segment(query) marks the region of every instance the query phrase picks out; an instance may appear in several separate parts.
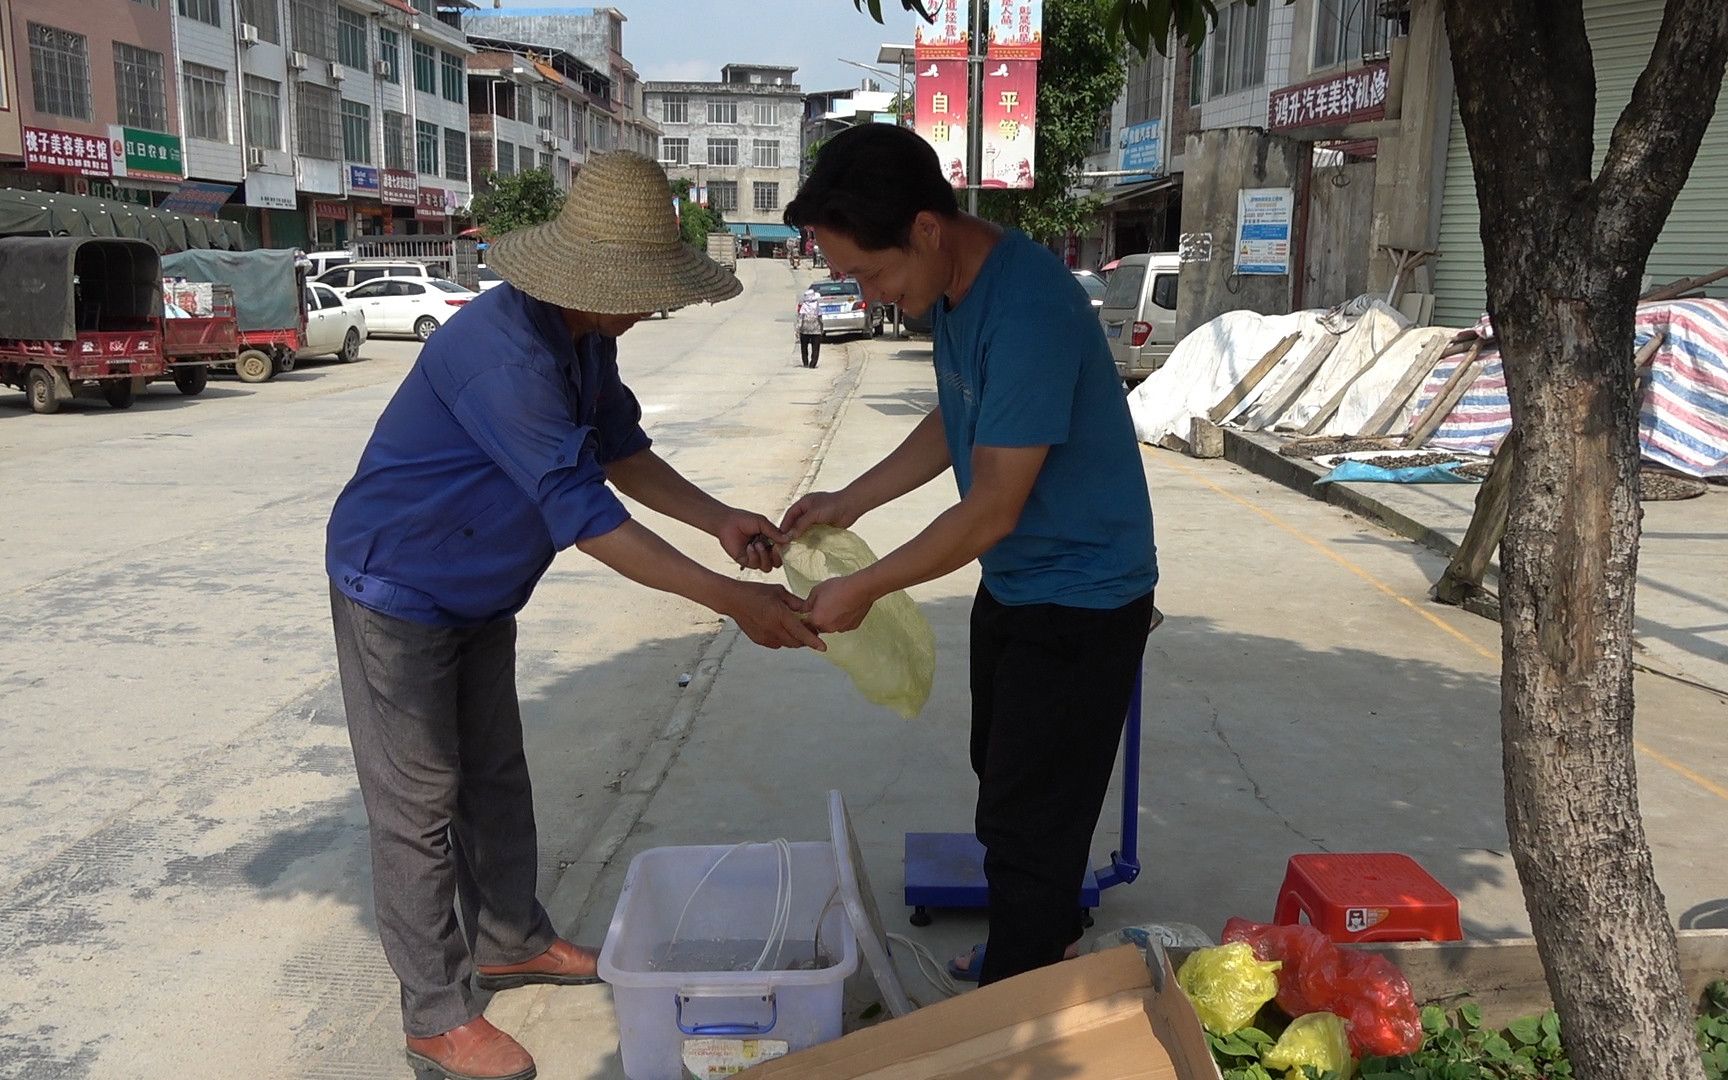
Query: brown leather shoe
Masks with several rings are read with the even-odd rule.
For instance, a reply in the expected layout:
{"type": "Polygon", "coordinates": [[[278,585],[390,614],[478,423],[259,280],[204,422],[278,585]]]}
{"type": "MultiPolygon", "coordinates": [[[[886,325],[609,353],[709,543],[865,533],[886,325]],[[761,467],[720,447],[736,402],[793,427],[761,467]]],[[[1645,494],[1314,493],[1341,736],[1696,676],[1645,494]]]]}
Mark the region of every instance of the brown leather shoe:
{"type": "Polygon", "coordinates": [[[428,1072],[453,1080],[533,1080],[537,1072],[532,1057],[514,1038],[492,1025],[483,1016],[431,1038],[407,1038],[406,1058],[422,1079],[428,1072]]]}
{"type": "Polygon", "coordinates": [[[576,946],[560,937],[546,951],[527,961],[512,965],[489,965],[477,967],[476,984],[480,989],[494,991],[534,984],[570,986],[591,985],[602,981],[596,973],[598,958],[596,951],[576,946]]]}

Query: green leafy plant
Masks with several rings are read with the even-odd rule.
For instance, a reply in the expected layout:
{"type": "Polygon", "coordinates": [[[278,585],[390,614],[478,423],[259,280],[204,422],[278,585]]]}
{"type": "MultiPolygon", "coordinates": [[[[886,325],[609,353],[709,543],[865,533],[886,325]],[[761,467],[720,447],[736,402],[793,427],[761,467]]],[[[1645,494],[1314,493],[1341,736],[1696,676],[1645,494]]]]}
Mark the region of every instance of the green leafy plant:
{"type": "Polygon", "coordinates": [[[1704,1007],[1696,1022],[1696,1031],[1707,1080],[1728,1080],[1728,980],[1717,980],[1706,989],[1704,1007]]]}
{"type": "Polygon", "coordinates": [[[681,239],[687,244],[700,250],[705,249],[707,236],[711,233],[727,231],[722,212],[696,203],[693,197],[693,182],[686,178],[679,178],[671,181],[671,189],[678,200],[681,239]]]}
{"type": "Polygon", "coordinates": [[[556,216],[562,207],[565,195],[555,184],[550,169],[532,169],[509,176],[490,175],[489,189],[474,197],[471,210],[476,223],[488,237],[496,237],[517,229],[549,221],[556,216]]]}

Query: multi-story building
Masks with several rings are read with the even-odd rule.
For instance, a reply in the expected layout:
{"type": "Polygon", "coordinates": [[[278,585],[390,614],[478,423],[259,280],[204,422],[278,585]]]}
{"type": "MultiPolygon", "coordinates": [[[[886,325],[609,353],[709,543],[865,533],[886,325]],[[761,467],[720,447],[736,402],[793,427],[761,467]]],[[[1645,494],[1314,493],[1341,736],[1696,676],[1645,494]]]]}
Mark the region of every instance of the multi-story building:
{"type": "Polygon", "coordinates": [[[801,135],[805,169],[809,166],[810,149],[842,130],[860,123],[879,122],[896,123],[895,94],[883,91],[875,81],[865,81],[859,88],[812,92],[804,94],[803,130],[801,135]]]}
{"type": "Polygon", "coordinates": [[[597,117],[613,122],[611,79],[565,50],[470,34],[469,42],[478,50],[470,60],[471,172],[476,192],[488,189],[492,175],[508,176],[538,168],[548,170],[559,187],[566,190],[586,160],[589,132],[597,117]]]}
{"type": "Polygon", "coordinates": [[[588,130],[584,142],[588,154],[623,148],[653,156],[661,129],[643,107],[642,84],[635,69],[624,56],[623,27],[627,17],[613,7],[583,9],[555,8],[476,9],[465,13],[463,25],[474,37],[523,43],[532,49],[562,51],[607,78],[610,92],[604,102],[589,99],[588,130]]]}
{"type": "Polygon", "coordinates": [[[3,87],[7,124],[0,128],[0,182],[12,187],[111,196],[149,203],[176,189],[185,173],[178,87],[174,78],[175,18],[171,5],[157,0],[111,0],[69,3],[65,0],[14,0],[5,6],[5,54],[10,60],[3,87]]]}
{"type": "Polygon", "coordinates": [[[782,222],[786,202],[795,195],[800,176],[803,139],[804,97],[795,79],[796,67],[729,64],[722,68],[719,82],[647,82],[646,101],[650,114],[658,117],[663,130],[658,156],[672,178],[687,178],[723,216],[734,233],[747,240],[757,255],[779,254],[797,233],[782,222]]]}

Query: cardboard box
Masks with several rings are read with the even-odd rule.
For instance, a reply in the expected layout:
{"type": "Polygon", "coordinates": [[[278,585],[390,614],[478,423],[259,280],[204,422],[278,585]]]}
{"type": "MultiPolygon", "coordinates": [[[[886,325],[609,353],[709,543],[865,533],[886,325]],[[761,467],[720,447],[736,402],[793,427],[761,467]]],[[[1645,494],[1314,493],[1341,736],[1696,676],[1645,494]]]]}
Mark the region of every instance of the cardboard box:
{"type": "Polygon", "coordinates": [[[1168,959],[1156,948],[1143,959],[1138,948],[1127,946],[1052,966],[936,1004],[911,1014],[757,1067],[745,1074],[754,1080],[1004,1080],[1011,1078],[1060,1077],[1064,1080],[1219,1080],[1198,1018],[1177,983],[1168,959]]]}

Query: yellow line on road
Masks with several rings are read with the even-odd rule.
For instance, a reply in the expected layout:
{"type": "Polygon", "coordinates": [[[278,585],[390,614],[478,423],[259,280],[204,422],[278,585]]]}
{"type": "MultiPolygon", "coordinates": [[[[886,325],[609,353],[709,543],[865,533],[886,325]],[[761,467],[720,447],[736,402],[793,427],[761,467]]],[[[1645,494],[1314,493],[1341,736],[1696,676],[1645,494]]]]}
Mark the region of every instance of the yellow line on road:
{"type": "MultiPolygon", "coordinates": [[[[1174,456],[1160,456],[1157,460],[1171,464],[1210,490],[1246,508],[1280,530],[1297,539],[1463,644],[1482,657],[1498,665],[1501,659],[1500,654],[1485,647],[1457,628],[1411,600],[1350,559],[1336,551],[1329,543],[1312,536],[1273,513],[1223,488],[1174,456]]],[[[1718,798],[1728,800],[1728,788],[1671,759],[1643,744],[1634,742],[1635,750],[1718,798]]]]}

